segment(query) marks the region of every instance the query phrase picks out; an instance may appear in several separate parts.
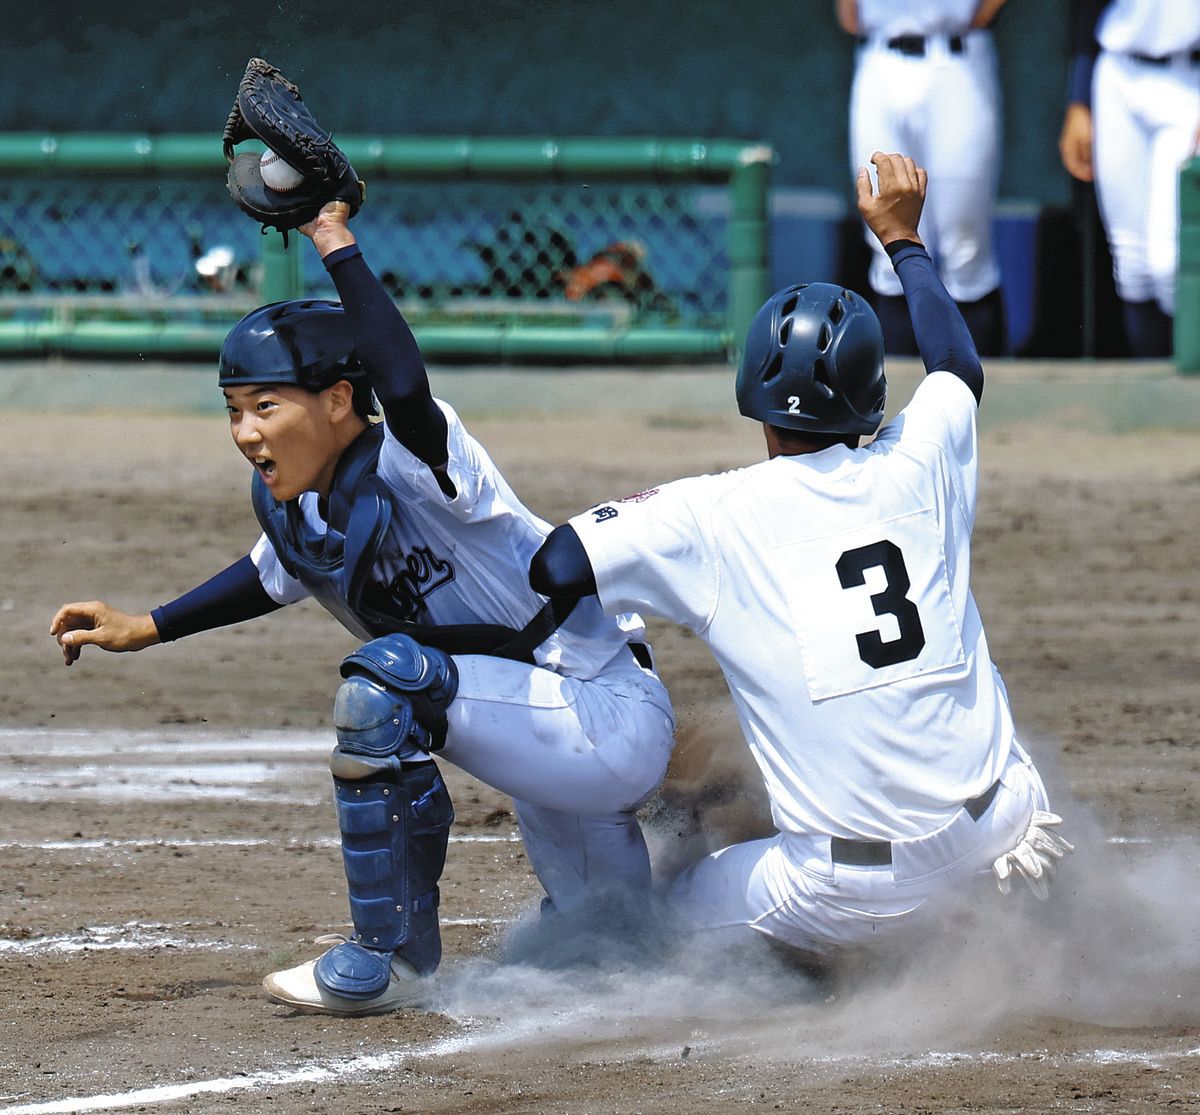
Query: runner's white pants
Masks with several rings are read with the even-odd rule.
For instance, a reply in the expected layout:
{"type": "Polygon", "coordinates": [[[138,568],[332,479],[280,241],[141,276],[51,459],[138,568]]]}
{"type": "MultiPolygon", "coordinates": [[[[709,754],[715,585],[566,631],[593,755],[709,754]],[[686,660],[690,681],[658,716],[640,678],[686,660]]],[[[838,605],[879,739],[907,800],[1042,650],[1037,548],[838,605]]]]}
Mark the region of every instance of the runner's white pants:
{"type": "Polygon", "coordinates": [[[512,796],[529,861],[551,900],[561,910],[577,904],[591,891],[612,886],[647,888],[650,882],[649,856],[635,811],[660,786],[674,741],[674,717],[666,690],[655,674],[638,666],[630,653],[623,652],[597,676],[589,681],[513,661],[484,656],[455,656],[460,678],[457,695],[448,708],[448,733],[444,749],[437,754],[488,785],[512,796]]]}
{"type": "Polygon", "coordinates": [[[1001,776],[1001,785],[989,808],[976,820],[964,808],[931,835],[892,842],[892,864],[876,866],[846,865],[832,862],[830,837],[790,834],[733,845],[706,857],[677,877],[668,893],[670,905],[685,927],[742,940],[759,934],[810,953],[829,956],[842,947],[868,946],[909,928],[940,898],[950,895],[977,876],[988,873],[994,860],[1021,842],[1035,808],[1047,809],[1046,788],[1028,756],[1016,746],[1001,776]]]}

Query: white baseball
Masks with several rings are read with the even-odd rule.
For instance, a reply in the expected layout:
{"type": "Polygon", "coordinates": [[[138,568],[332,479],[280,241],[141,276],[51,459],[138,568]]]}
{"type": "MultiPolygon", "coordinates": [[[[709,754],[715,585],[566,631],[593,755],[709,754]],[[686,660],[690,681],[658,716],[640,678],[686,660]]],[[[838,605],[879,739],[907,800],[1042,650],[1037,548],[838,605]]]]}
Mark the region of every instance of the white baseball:
{"type": "Polygon", "coordinates": [[[278,192],[286,192],[296,187],[303,179],[303,174],[290,165],[279,155],[273,151],[265,150],[260,159],[260,169],[262,180],[267,187],[278,192]]]}

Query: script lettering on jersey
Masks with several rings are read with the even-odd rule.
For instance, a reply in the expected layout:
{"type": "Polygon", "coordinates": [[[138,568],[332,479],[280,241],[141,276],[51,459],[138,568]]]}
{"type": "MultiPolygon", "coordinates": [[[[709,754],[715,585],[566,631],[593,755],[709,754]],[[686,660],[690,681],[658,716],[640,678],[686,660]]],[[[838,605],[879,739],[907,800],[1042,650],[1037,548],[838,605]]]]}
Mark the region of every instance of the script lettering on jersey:
{"type": "Polygon", "coordinates": [[[618,510],[610,505],[603,505],[592,509],[591,513],[597,523],[600,523],[614,519],[618,516],[618,510]]]}
{"type": "Polygon", "coordinates": [[[423,609],[425,599],[438,588],[455,580],[455,571],[452,563],[437,556],[427,546],[418,546],[404,556],[404,566],[392,576],[389,587],[392,598],[401,605],[402,618],[406,620],[415,619],[423,609]]]}

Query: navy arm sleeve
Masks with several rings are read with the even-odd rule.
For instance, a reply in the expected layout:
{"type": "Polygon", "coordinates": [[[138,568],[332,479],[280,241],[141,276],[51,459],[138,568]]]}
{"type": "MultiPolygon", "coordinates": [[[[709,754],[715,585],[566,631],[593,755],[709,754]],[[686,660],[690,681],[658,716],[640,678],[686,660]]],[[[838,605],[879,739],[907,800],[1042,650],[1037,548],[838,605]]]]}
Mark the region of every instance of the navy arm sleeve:
{"type": "Polygon", "coordinates": [[[903,287],[915,337],[927,374],[936,371],[948,371],[963,380],[979,402],[982,398],[984,375],[975,344],[960,310],[946,290],[926,249],[910,239],[891,242],[885,247],[903,287]]]}
{"type": "Polygon", "coordinates": [[[279,609],[282,605],[272,599],[262,587],[257,570],[250,556],[246,555],[208,581],[173,601],[154,609],[151,615],[163,642],[173,641],[188,635],[258,617],[279,609]]]}
{"type": "Polygon", "coordinates": [[[433,468],[445,464],[448,457],[446,419],[432,396],[427,373],[417,342],[402,314],[365,261],[357,244],[332,251],[324,260],[351,325],[357,352],[367,371],[373,389],[383,409],[386,423],[395,437],[419,459],[433,468]]]}
{"type": "Polygon", "coordinates": [[[1090,107],[1092,75],[1100,47],[1095,35],[1101,14],[1111,0],[1080,0],[1076,8],[1072,39],[1072,55],[1067,97],[1068,104],[1082,104],[1090,107]]]}
{"type": "Polygon", "coordinates": [[[554,529],[533,557],[529,572],[529,583],[535,592],[553,599],[572,598],[595,594],[597,589],[593,570],[586,551],[577,534],[570,525],[564,524],[554,529]]]}

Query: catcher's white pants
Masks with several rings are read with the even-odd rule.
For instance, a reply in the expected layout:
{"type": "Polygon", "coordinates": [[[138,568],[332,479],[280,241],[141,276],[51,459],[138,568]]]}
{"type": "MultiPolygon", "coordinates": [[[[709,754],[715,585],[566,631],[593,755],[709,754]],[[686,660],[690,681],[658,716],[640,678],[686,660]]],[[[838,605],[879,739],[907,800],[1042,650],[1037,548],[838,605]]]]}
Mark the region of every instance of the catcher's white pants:
{"type": "Polygon", "coordinates": [[[1165,66],[1152,65],[1124,55],[1102,52],[1096,63],[1093,80],[1093,116],[1095,179],[1098,201],[1113,260],[1115,284],[1120,299],[1135,303],[1156,300],[1164,312],[1173,316],[1178,249],[1179,169],[1191,154],[1200,114],[1200,66],[1182,55],[1165,66]]]}
{"type": "Polygon", "coordinates": [[[596,677],[586,680],[517,662],[485,656],[454,656],[459,672],[459,691],[449,707],[446,746],[438,754],[481,781],[512,796],[530,864],[558,909],[567,909],[600,887],[649,887],[651,865],[635,811],[661,784],[673,745],[675,724],[669,697],[655,674],[638,666],[630,653],[624,651],[596,677]]]}
{"type": "Polygon", "coordinates": [[[707,856],[678,877],[667,892],[670,906],[686,928],[745,939],[757,933],[810,953],[829,955],[844,947],[871,945],[899,932],[911,930],[937,898],[950,895],[977,876],[990,872],[992,861],[1021,842],[1035,808],[1047,809],[1046,788],[1028,756],[1016,746],[1001,776],[1001,785],[989,808],[976,820],[964,808],[932,835],[892,842],[892,864],[877,866],[846,865],[832,862],[829,837],[789,834],[734,845],[707,856]]]}
{"type": "MultiPolygon", "coordinates": [[[[1000,274],[992,246],[992,222],[998,178],[1001,107],[994,46],[990,31],[965,32],[963,53],[954,55],[945,36],[928,36],[925,56],[907,56],[874,39],[858,47],[850,103],[850,150],[853,172],[861,166],[873,171],[869,158],[875,150],[909,155],[929,172],[929,188],[918,230],[953,300],[975,302],[1000,287],[1000,274]]],[[[873,252],[869,273],[870,286],[881,295],[900,296],[903,289],[887,256],[872,233],[866,235],[873,252]]]]}

